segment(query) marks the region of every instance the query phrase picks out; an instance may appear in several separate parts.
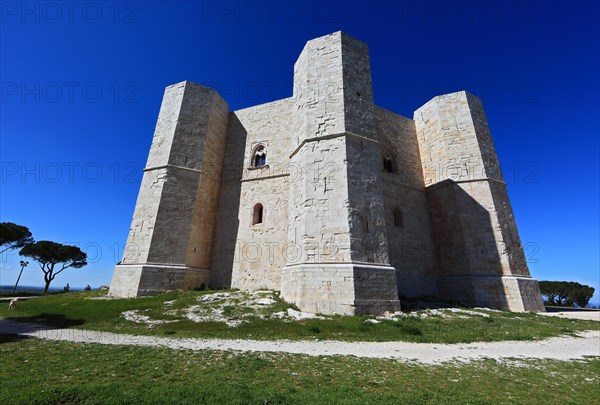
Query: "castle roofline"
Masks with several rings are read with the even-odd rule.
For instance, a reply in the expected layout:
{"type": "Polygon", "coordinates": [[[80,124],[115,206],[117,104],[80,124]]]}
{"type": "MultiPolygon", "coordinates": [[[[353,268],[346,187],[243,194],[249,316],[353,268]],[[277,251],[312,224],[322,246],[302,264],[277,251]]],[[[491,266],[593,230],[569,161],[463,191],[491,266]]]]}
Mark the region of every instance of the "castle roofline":
{"type": "Polygon", "coordinates": [[[318,37],[307,41],[301,51],[294,65],[295,68],[298,62],[309,46],[319,42],[328,42],[334,36],[340,44],[343,42],[350,42],[361,46],[368,50],[368,44],[365,42],[345,32],[340,30],[335,32],[318,37]]]}
{"type": "Polygon", "coordinates": [[[276,103],[290,102],[295,98],[292,96],[275,100],[274,100],[263,103],[250,106],[230,111],[234,113],[263,107],[267,107],[268,105],[276,103]]]}
{"type": "Polygon", "coordinates": [[[344,31],[339,30],[319,37],[317,37],[307,41],[306,44],[322,40],[329,37],[334,36],[340,37],[340,39],[345,39],[362,43],[363,44],[367,45],[367,43],[351,35],[344,31]]]}
{"type": "Polygon", "coordinates": [[[466,99],[473,98],[477,100],[481,100],[479,98],[471,93],[465,90],[455,92],[438,95],[432,98],[416,110],[417,111],[434,102],[437,102],[443,99],[457,99],[463,95],[464,93],[464,98],[466,99]]]}

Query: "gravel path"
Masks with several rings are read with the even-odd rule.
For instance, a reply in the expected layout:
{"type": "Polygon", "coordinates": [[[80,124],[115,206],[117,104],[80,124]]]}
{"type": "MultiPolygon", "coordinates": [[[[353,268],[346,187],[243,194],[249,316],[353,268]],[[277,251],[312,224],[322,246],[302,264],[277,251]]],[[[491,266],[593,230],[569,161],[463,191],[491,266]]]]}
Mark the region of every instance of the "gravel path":
{"type": "Polygon", "coordinates": [[[74,329],[54,329],[44,326],[0,320],[0,334],[18,334],[43,339],[84,343],[95,343],[111,345],[130,345],[192,350],[220,350],[254,352],[279,352],[314,356],[329,355],[353,356],[367,358],[385,358],[429,364],[437,364],[453,360],[467,362],[484,358],[500,359],[511,358],[522,358],[568,360],[581,359],[585,356],[600,356],[600,331],[589,331],[578,334],[581,337],[560,337],[534,342],[509,341],[503,342],[481,342],[465,344],[441,344],[398,342],[350,342],[328,341],[288,341],[284,340],[270,341],[215,339],[179,339],[149,336],[140,336],[74,329]]]}
{"type": "Polygon", "coordinates": [[[539,313],[539,315],[556,317],[563,318],[585,320],[589,320],[596,321],[600,322],[600,311],[594,311],[591,310],[587,311],[567,311],[551,312],[547,312],[539,313]]]}

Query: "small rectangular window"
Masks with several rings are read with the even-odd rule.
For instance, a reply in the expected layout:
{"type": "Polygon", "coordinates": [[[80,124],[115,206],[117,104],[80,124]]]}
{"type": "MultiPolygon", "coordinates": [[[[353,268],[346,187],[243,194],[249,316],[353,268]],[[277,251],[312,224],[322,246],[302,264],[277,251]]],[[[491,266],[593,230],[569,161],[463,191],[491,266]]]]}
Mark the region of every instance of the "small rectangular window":
{"type": "Polygon", "coordinates": [[[398,209],[395,209],[393,214],[394,216],[394,225],[397,227],[403,227],[403,219],[401,210],[397,208],[398,209]]]}

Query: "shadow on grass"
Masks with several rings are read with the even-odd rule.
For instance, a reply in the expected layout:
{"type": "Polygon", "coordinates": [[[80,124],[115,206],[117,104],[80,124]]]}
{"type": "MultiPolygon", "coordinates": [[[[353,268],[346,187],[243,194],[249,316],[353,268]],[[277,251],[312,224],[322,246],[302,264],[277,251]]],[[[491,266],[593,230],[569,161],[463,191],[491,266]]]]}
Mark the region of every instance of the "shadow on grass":
{"type": "Polygon", "coordinates": [[[402,304],[402,311],[405,312],[418,310],[437,309],[442,309],[463,307],[466,306],[459,303],[454,301],[443,300],[433,296],[427,296],[409,297],[401,296],[400,300],[402,304]]]}
{"type": "Polygon", "coordinates": [[[79,326],[84,324],[86,320],[80,319],[72,319],[68,318],[61,314],[42,313],[37,315],[24,317],[9,317],[5,318],[5,320],[23,323],[29,323],[40,324],[53,327],[60,328],[67,328],[75,326],[79,326]]]}
{"type": "Polygon", "coordinates": [[[67,292],[60,290],[54,291],[50,291],[44,294],[42,291],[36,291],[18,290],[14,293],[11,291],[1,290],[0,286],[0,300],[9,300],[13,298],[26,298],[45,297],[49,296],[62,294],[66,294],[67,292]]]}
{"type": "Polygon", "coordinates": [[[32,338],[30,336],[15,334],[0,334],[0,345],[2,344],[18,342],[24,340],[32,338]]]}
{"type": "Polygon", "coordinates": [[[590,308],[583,308],[567,307],[549,306],[545,306],[546,312],[596,312],[600,312],[600,309],[590,308]]]}

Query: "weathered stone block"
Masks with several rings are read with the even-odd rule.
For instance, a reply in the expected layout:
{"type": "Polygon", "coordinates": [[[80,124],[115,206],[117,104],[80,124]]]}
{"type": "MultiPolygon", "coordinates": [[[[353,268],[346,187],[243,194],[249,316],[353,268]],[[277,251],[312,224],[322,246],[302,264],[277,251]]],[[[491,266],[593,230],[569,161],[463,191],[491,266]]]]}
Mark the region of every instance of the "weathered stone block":
{"type": "Polygon", "coordinates": [[[387,311],[393,312],[400,310],[400,302],[397,297],[395,268],[388,266],[379,266],[364,264],[342,263],[331,263],[309,264],[304,263],[283,268],[281,282],[282,298],[296,304],[301,310],[316,313],[345,315],[366,314],[380,314],[387,311]]]}

